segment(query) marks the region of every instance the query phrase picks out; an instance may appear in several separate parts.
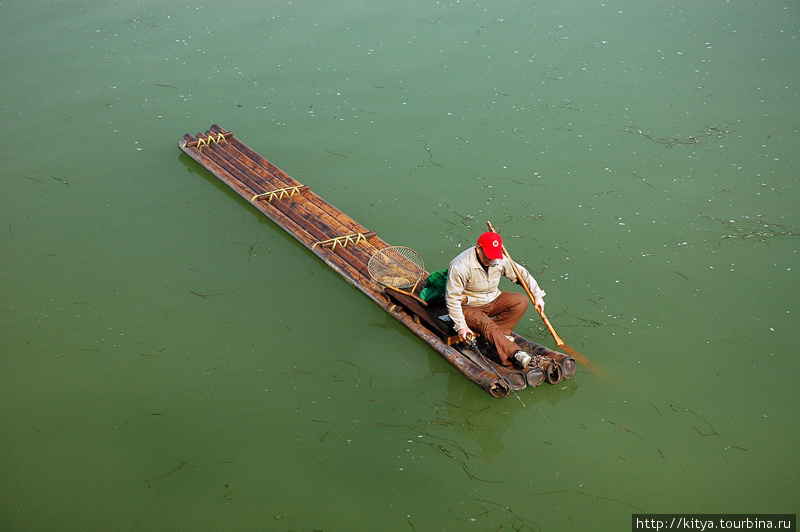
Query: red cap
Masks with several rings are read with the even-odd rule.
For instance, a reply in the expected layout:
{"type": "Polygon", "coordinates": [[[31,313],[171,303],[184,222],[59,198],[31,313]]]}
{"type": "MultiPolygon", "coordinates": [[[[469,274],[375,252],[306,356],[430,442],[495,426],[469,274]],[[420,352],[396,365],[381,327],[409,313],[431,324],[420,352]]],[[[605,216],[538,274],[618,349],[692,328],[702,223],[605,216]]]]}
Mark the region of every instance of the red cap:
{"type": "Polygon", "coordinates": [[[477,243],[481,248],[489,260],[495,260],[502,259],[503,255],[502,250],[502,240],[499,234],[492,232],[484,232],[479,238],[477,243]]]}

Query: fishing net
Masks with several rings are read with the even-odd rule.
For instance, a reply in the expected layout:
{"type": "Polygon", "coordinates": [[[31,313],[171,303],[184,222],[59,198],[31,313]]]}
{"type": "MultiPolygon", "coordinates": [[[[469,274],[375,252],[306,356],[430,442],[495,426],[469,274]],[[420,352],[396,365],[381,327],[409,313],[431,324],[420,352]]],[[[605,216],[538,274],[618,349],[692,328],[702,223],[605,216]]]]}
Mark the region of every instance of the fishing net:
{"type": "Polygon", "coordinates": [[[399,246],[391,246],[382,249],[373,254],[368,263],[368,271],[373,280],[385,286],[400,289],[406,289],[416,285],[424,272],[424,265],[421,256],[415,251],[407,247],[399,246]]]}

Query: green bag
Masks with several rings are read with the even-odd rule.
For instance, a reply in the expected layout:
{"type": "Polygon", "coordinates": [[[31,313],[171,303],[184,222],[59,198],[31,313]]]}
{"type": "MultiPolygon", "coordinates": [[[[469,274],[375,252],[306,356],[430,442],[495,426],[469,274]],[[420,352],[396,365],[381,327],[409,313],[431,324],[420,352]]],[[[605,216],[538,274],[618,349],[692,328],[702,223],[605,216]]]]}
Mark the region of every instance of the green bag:
{"type": "Polygon", "coordinates": [[[444,270],[435,271],[430,274],[426,281],[426,286],[420,291],[420,299],[430,304],[443,304],[445,300],[446,287],[448,275],[448,269],[442,269],[444,270]]]}

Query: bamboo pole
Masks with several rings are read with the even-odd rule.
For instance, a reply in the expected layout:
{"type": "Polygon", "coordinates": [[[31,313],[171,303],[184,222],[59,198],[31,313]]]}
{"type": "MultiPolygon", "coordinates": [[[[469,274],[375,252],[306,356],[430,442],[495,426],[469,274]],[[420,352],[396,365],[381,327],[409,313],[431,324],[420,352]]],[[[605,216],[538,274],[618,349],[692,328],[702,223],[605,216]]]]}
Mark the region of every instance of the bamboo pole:
{"type": "MultiPolygon", "coordinates": [[[[288,195],[281,198],[277,198],[273,201],[282,202],[305,219],[309,223],[314,225],[331,238],[356,234],[363,234],[371,233],[361,226],[354,227],[341,224],[332,213],[326,212],[309,202],[307,197],[310,193],[306,192],[300,195],[288,195]]],[[[214,153],[225,159],[244,176],[250,177],[251,168],[240,156],[236,156],[228,146],[214,148],[214,153]]],[[[273,178],[271,182],[262,184],[263,192],[253,188],[260,193],[265,193],[298,185],[289,184],[273,178]]]]}
{"type": "MultiPolygon", "coordinates": [[[[279,168],[247,146],[236,137],[232,137],[229,142],[238,151],[245,155],[255,165],[287,186],[296,186],[301,184],[279,168]]],[[[334,214],[337,219],[346,226],[354,228],[359,232],[367,230],[350,217],[312,191],[305,196],[309,201],[324,211],[334,214]]],[[[212,125],[210,130],[219,133],[226,133],[223,129],[217,125],[212,125]]],[[[388,246],[385,242],[381,241],[384,245],[376,249],[388,246]]]]}
{"type": "MultiPolygon", "coordinates": [[[[289,205],[279,202],[262,202],[256,207],[263,212],[270,210],[277,211],[294,222],[314,239],[306,242],[307,248],[310,244],[312,250],[322,247],[314,245],[338,235],[332,235],[330,230],[326,231],[314,217],[307,213],[299,213],[289,205]]],[[[213,147],[206,148],[206,153],[202,154],[208,159],[212,159],[208,154],[208,150],[217,157],[213,158],[217,165],[233,178],[241,183],[246,184],[249,191],[255,194],[265,191],[253,183],[249,176],[240,170],[226,158],[219,153],[221,146],[213,147]]],[[[332,252],[341,256],[346,264],[358,272],[361,277],[368,279],[369,275],[366,266],[362,261],[351,254],[343,245],[332,252]]],[[[244,196],[248,200],[252,198],[252,193],[249,198],[244,196]]]]}
{"type": "MultiPolygon", "coordinates": [[[[318,216],[330,226],[338,228],[341,234],[359,234],[370,233],[365,228],[341,211],[320,198],[317,194],[310,190],[303,192],[301,200],[292,196],[284,200],[290,202],[295,201],[309,211],[318,216]]],[[[276,188],[289,188],[303,185],[295,180],[244,145],[234,137],[230,143],[233,149],[241,155],[239,161],[262,179],[267,180],[276,188]]],[[[365,252],[363,256],[365,263],[377,251],[389,245],[378,237],[368,239],[364,245],[365,252]]]]}
{"type": "MultiPolygon", "coordinates": [[[[275,203],[274,207],[284,211],[277,205],[285,204],[291,212],[295,213],[304,220],[304,224],[310,224],[324,233],[325,238],[320,237],[319,241],[327,240],[350,235],[364,235],[364,238],[358,238],[360,245],[363,241],[368,245],[375,233],[367,230],[361,226],[351,227],[343,226],[330,212],[326,212],[306,200],[310,193],[306,192],[301,195],[289,196],[269,202],[262,201],[257,203],[275,203]]],[[[266,176],[261,176],[262,183],[256,181],[249,166],[233,153],[228,144],[208,148],[213,154],[226,162],[226,166],[236,178],[248,184],[254,192],[254,195],[288,187],[299,186],[296,182],[276,180],[273,175],[270,182],[266,176]]],[[[350,255],[347,260],[355,259],[353,265],[359,268],[366,267],[369,259],[374,251],[364,251],[357,245],[352,249],[348,248],[350,255]]],[[[254,205],[257,204],[249,198],[254,205]]]]}
{"type": "MultiPolygon", "coordinates": [[[[601,372],[589,361],[573,348],[567,345],[559,336],[549,321],[542,308],[537,307],[532,293],[526,282],[523,281],[514,262],[504,245],[501,245],[502,252],[510,261],[518,282],[524,289],[535,309],[539,314],[555,341],[558,347],[566,351],[573,358],[578,360],[585,366],[597,375],[601,375],[601,372]]],[[[497,232],[490,222],[487,221],[487,225],[492,232],[497,233],[497,232]]]]}

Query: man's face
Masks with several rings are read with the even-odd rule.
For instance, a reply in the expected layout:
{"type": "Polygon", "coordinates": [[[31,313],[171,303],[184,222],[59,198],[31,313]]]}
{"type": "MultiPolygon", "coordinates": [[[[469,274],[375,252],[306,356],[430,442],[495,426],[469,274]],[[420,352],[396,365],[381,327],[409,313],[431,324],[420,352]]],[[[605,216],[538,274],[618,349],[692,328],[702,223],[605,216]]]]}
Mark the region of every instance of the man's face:
{"type": "Polygon", "coordinates": [[[488,267],[491,263],[492,262],[486,255],[480,246],[476,246],[477,254],[478,258],[482,265],[488,267]]]}

